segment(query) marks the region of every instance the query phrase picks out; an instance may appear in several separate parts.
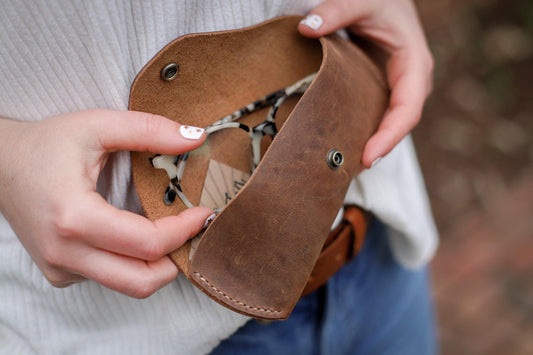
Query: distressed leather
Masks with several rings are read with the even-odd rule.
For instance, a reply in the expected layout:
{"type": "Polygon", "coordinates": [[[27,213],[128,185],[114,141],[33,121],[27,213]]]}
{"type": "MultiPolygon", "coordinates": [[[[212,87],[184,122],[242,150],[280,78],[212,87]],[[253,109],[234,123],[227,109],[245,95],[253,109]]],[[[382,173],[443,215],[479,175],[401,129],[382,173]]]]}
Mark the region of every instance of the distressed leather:
{"type": "MultiPolygon", "coordinates": [[[[304,94],[287,109],[285,122],[250,179],[204,232],[193,256],[189,260],[190,242],[169,255],[190,281],[217,302],[239,313],[262,319],[286,319],[300,297],[344,199],[350,181],[360,171],[362,150],[369,137],[375,132],[388,104],[388,90],[382,73],[364,53],[351,42],[334,35],[314,40],[303,38],[296,30],[300,17],[287,15],[246,29],[183,36],[167,45],[139,72],[131,88],[129,109],[164,115],[180,123],[203,127],[271,92],[287,86],[318,70],[316,78],[304,94]],[[178,62],[180,69],[177,80],[166,82],[160,78],[160,70],[170,62],[178,62]],[[344,155],[344,164],[335,171],[328,166],[327,153],[334,148],[344,155]]],[[[163,203],[162,192],[169,182],[164,171],[153,169],[149,162],[150,152],[133,152],[131,156],[135,186],[146,216],[153,220],[178,213],[186,207],[178,201],[169,206],[163,203]]],[[[213,153],[232,163],[232,138],[228,136],[213,153]]],[[[198,204],[205,171],[198,169],[196,183],[189,191],[191,202],[198,204]]]]}

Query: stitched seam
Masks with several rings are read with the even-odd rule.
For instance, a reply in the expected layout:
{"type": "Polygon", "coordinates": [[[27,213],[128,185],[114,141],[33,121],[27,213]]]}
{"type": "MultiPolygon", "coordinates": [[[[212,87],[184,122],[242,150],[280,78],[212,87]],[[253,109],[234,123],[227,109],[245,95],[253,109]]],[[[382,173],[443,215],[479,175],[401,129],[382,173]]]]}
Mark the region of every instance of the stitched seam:
{"type": "Polygon", "coordinates": [[[223,296],[223,297],[231,302],[252,310],[269,313],[281,313],[281,311],[275,310],[271,310],[263,308],[260,308],[248,305],[229,296],[222,291],[217,288],[213,285],[204,277],[199,273],[198,272],[194,272],[195,275],[199,277],[200,280],[206,284],[213,290],[217,293],[223,296]]]}

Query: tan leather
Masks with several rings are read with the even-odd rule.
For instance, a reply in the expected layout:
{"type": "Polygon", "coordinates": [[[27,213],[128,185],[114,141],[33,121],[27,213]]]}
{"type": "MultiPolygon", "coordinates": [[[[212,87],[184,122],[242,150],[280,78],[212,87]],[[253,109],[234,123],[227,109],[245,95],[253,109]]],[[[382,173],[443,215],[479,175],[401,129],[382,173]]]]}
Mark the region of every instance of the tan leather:
{"type": "MultiPolygon", "coordinates": [[[[290,16],[275,19],[256,26],[240,30],[188,35],[177,39],[161,50],[140,72],[132,86],[130,96],[130,109],[160,114],[181,123],[203,127],[271,92],[285,87],[318,70],[316,78],[294,107],[285,113],[288,117],[251,178],[209,226],[203,235],[191,260],[189,260],[190,242],[171,254],[171,258],[190,281],[219,303],[233,310],[256,318],[273,319],[286,319],[301,295],[353,176],[360,170],[360,161],[364,144],[376,129],[388,103],[388,90],[382,74],[359,48],[335,35],[315,40],[303,38],[296,30],[300,17],[290,16]],[[160,70],[171,61],[181,65],[177,80],[166,82],[160,78],[160,70]],[[327,165],[327,154],[334,147],[344,155],[344,164],[334,171],[327,165]]],[[[167,207],[163,202],[161,190],[169,184],[165,172],[151,168],[149,158],[154,153],[132,153],[133,177],[145,213],[151,220],[178,213],[186,207],[178,201],[167,207]]],[[[211,152],[238,168],[240,163],[232,160],[233,139],[229,138],[219,142],[211,152]]],[[[206,169],[191,167],[198,185],[189,187],[190,198],[194,205],[198,203],[206,169]]]]}
{"type": "Polygon", "coordinates": [[[302,294],[304,296],[312,292],[321,286],[343,266],[356,256],[362,247],[368,225],[369,215],[361,209],[356,206],[346,206],[341,224],[330,233],[316,262],[302,294]]]}

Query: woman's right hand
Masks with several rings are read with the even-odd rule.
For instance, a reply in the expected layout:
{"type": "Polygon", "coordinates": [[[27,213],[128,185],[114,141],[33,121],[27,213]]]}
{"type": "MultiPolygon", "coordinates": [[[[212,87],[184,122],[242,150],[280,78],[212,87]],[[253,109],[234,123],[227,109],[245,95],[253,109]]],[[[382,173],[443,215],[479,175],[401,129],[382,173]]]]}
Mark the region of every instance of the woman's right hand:
{"type": "Polygon", "coordinates": [[[199,232],[212,211],[206,208],[191,208],[176,216],[166,217],[153,222],[139,215],[119,209],[109,204],[96,191],[96,183],[110,153],[121,150],[150,151],[165,154],[177,154],[197,148],[205,139],[205,133],[194,139],[180,135],[180,125],[163,117],[146,113],[127,111],[89,110],[55,116],[35,123],[26,123],[0,118],[0,212],[6,217],[19,239],[49,282],[56,287],[64,287],[86,279],[91,279],[111,289],[136,298],[147,297],[174,279],[179,272],[167,255],[199,232]]]}

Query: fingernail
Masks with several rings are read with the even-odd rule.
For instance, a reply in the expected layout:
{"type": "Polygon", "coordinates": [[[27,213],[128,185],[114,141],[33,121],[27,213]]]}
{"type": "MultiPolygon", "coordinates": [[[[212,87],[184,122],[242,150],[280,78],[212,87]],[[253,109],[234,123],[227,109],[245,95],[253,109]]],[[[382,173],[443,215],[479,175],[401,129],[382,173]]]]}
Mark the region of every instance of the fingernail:
{"type": "Polygon", "coordinates": [[[205,130],[202,128],[186,125],[181,125],[179,129],[182,136],[187,139],[191,139],[196,140],[201,138],[205,130]]]}
{"type": "Polygon", "coordinates": [[[314,14],[312,14],[303,19],[300,23],[305,25],[309,27],[314,30],[316,30],[320,28],[323,23],[323,20],[321,16],[314,14]]]}
{"type": "Polygon", "coordinates": [[[372,163],[370,168],[372,168],[378,165],[379,163],[382,159],[382,157],[379,157],[375,159],[372,163]]]}
{"type": "Polygon", "coordinates": [[[207,228],[212,221],[213,221],[216,216],[216,213],[214,213],[208,217],[205,221],[202,229],[203,229],[207,228]]]}

